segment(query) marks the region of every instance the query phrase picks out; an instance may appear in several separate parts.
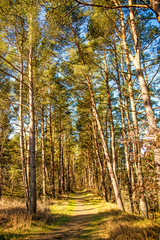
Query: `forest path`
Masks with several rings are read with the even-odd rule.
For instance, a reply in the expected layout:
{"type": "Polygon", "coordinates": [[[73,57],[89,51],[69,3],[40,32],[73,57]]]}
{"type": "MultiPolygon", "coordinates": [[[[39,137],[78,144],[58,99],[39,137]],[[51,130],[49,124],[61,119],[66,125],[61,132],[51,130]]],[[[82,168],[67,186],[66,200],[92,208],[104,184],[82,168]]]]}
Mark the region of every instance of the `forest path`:
{"type": "Polygon", "coordinates": [[[28,234],[25,238],[24,237],[21,239],[30,240],[55,240],[62,239],[79,240],[83,239],[88,240],[129,240],[133,239],[137,240],[154,239],[160,240],[160,225],[152,225],[151,220],[145,220],[141,217],[129,214],[118,210],[116,204],[110,203],[106,203],[99,197],[90,192],[84,191],[77,191],[77,192],[64,197],[57,203],[53,203],[50,208],[52,216],[52,220],[40,232],[28,234]]]}
{"type": "MultiPolygon", "coordinates": [[[[63,239],[71,239],[69,240],[80,239],[108,239],[106,229],[105,232],[105,238],[100,238],[98,232],[102,230],[97,227],[103,219],[106,208],[103,208],[103,205],[107,205],[100,197],[96,196],[92,193],[83,191],[78,191],[72,194],[67,197],[64,200],[60,205],[65,206],[60,209],[56,210],[56,205],[55,207],[53,203],[54,209],[51,205],[51,211],[55,216],[55,220],[50,224],[52,229],[53,224],[54,226],[51,233],[43,233],[32,235],[24,239],[31,240],[40,240],[63,239]]],[[[114,215],[119,213],[120,211],[117,210],[115,205],[112,204],[112,210],[110,206],[108,211],[114,211],[114,215]]]]}

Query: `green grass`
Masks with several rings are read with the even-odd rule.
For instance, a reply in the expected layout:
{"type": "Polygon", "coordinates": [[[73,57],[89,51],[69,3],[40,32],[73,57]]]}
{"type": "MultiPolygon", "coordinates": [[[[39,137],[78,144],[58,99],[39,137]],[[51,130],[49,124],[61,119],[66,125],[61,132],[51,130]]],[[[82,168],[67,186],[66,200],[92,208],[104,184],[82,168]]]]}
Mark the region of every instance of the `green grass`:
{"type": "MultiPolygon", "coordinates": [[[[72,214],[74,210],[75,204],[75,200],[73,199],[68,199],[68,201],[64,200],[59,201],[59,202],[54,204],[49,207],[50,211],[51,209],[51,215],[52,213],[55,217],[54,224],[56,226],[60,226],[64,225],[68,222],[70,221],[72,214]]],[[[71,194],[70,196],[72,196],[71,194]]]]}

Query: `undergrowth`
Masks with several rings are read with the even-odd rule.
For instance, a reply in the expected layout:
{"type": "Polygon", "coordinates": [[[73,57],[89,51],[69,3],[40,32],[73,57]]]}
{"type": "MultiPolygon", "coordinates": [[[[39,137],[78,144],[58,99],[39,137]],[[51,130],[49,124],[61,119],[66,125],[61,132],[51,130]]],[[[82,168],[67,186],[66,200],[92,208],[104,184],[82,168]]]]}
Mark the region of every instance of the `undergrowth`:
{"type": "Polygon", "coordinates": [[[29,214],[25,206],[25,204],[24,200],[3,199],[0,202],[0,232],[11,232],[32,231],[38,228],[38,230],[44,226],[46,225],[50,225],[53,221],[54,219],[50,209],[49,206],[50,203],[46,203],[45,207],[39,200],[38,202],[38,206],[37,213],[34,215],[29,214]]]}

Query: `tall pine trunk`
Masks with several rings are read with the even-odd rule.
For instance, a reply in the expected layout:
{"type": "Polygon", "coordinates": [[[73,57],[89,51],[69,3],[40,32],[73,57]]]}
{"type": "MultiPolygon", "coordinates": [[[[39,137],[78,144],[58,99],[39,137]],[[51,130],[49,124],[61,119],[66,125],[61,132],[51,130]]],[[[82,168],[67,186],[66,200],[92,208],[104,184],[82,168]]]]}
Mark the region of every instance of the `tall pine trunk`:
{"type": "Polygon", "coordinates": [[[59,130],[59,155],[58,170],[58,181],[59,193],[61,196],[62,192],[62,131],[61,126],[62,128],[61,123],[61,113],[60,115],[59,130]]]}
{"type": "Polygon", "coordinates": [[[67,167],[67,192],[70,192],[71,190],[71,186],[70,171],[70,139],[67,141],[69,141],[68,145],[66,140],[66,153],[67,167]]]}
{"type": "Polygon", "coordinates": [[[29,128],[30,138],[29,136],[30,150],[30,212],[32,213],[36,213],[36,202],[37,204],[36,197],[36,175],[35,156],[35,130],[34,111],[34,95],[33,76],[33,67],[32,63],[33,57],[33,18],[32,13],[30,13],[29,24],[29,61],[28,65],[29,71],[29,128]]]}
{"type": "Polygon", "coordinates": [[[23,180],[24,186],[25,198],[27,210],[29,210],[29,190],[27,174],[26,163],[25,159],[24,144],[24,135],[23,118],[23,76],[23,53],[24,31],[24,24],[22,21],[22,32],[23,32],[22,36],[22,40],[20,52],[21,71],[20,80],[20,84],[19,101],[20,103],[19,108],[19,112],[20,118],[19,116],[20,124],[20,144],[21,162],[22,168],[23,180]]]}
{"type": "Polygon", "coordinates": [[[46,171],[45,167],[46,169],[45,156],[45,147],[44,138],[45,140],[44,131],[44,106],[42,106],[42,122],[41,131],[42,135],[41,133],[42,137],[41,135],[42,143],[42,184],[43,200],[44,205],[46,201],[46,171]]]}
{"type": "Polygon", "coordinates": [[[107,94],[108,105],[109,111],[110,124],[111,130],[111,141],[112,157],[112,161],[114,174],[117,180],[116,165],[117,165],[116,163],[116,159],[115,142],[115,134],[114,127],[113,116],[112,112],[111,99],[110,95],[109,82],[108,74],[107,65],[105,53],[104,51],[104,56],[105,72],[105,79],[107,94]]]}
{"type": "Polygon", "coordinates": [[[96,155],[97,157],[100,170],[100,174],[102,189],[102,195],[105,200],[108,201],[108,197],[107,188],[105,184],[105,173],[104,164],[102,160],[100,155],[98,143],[97,138],[96,124],[94,119],[93,118],[92,116],[92,126],[93,132],[94,142],[96,155]]]}
{"type": "Polygon", "coordinates": [[[64,153],[64,149],[63,140],[62,142],[62,189],[64,194],[65,190],[65,164],[64,153]]]}
{"type": "Polygon", "coordinates": [[[51,175],[52,191],[52,197],[55,198],[55,175],[54,177],[55,173],[55,169],[54,156],[54,138],[53,136],[54,132],[52,130],[52,105],[50,100],[50,110],[49,108],[50,113],[49,117],[50,125],[50,145],[51,159],[50,157],[51,165],[51,175]]]}

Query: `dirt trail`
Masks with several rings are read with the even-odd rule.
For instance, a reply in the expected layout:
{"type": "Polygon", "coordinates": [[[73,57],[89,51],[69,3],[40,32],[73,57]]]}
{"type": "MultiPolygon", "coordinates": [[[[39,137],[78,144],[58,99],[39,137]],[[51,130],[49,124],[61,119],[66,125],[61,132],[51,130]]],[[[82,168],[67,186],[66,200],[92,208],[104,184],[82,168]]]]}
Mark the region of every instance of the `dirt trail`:
{"type": "Polygon", "coordinates": [[[75,192],[77,193],[71,195],[73,196],[68,198],[68,202],[70,199],[75,202],[74,203],[73,209],[71,213],[71,215],[68,222],[64,225],[57,228],[51,233],[47,234],[43,234],[31,236],[27,238],[24,239],[28,240],[49,240],[54,239],[52,240],[59,239],[68,239],[72,240],[76,239],[92,239],[89,235],[90,230],[89,223],[90,217],[97,214],[98,213],[97,208],[93,206],[90,202],[89,198],[84,194],[81,192],[75,192]]]}
{"type": "Polygon", "coordinates": [[[33,233],[20,239],[31,240],[54,240],[58,239],[69,240],[67,239],[74,240],[132,240],[160,240],[160,223],[149,220],[144,219],[136,215],[132,215],[122,211],[118,210],[116,204],[106,203],[100,198],[95,195],[88,192],[78,192],[69,195],[65,200],[60,202],[59,205],[54,206],[53,218],[50,224],[50,232],[46,234],[46,230],[43,234],[42,232],[37,234],[33,233]],[[61,211],[58,210],[58,206],[62,206],[61,211]]]}

